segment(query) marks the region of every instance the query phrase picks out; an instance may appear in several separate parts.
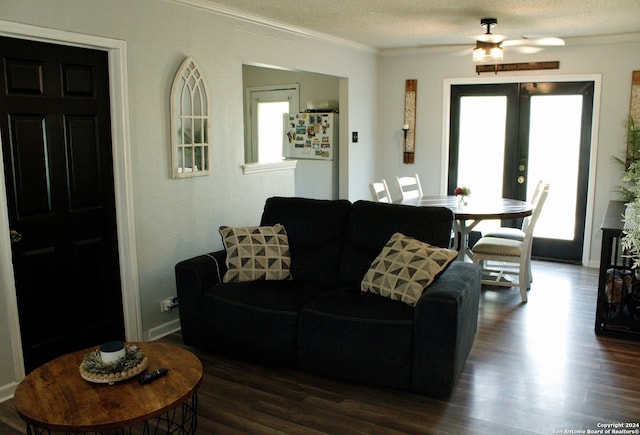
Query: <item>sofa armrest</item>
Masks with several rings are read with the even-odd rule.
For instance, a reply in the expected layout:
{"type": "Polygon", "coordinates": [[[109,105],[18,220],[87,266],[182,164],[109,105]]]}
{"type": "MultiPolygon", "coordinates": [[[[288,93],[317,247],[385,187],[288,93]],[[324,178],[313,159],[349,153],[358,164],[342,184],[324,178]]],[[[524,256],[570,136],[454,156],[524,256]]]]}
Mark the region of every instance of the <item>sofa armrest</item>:
{"type": "Polygon", "coordinates": [[[178,263],[175,267],[176,286],[179,305],[178,304],[183,340],[185,344],[197,344],[201,312],[200,308],[202,296],[205,290],[221,282],[226,270],[226,253],[223,249],[215,252],[191,258],[178,263]]]}
{"type": "Polygon", "coordinates": [[[430,286],[425,290],[416,307],[414,323],[414,368],[411,388],[415,391],[438,397],[445,397],[449,396],[462,370],[473,343],[477,329],[481,280],[481,268],[476,264],[454,261],[444,273],[430,286]]]}
{"type": "Polygon", "coordinates": [[[199,295],[205,290],[222,281],[223,276],[226,271],[226,252],[221,250],[207,254],[194,257],[180,262],[176,264],[175,269],[177,290],[179,299],[199,295]]]}

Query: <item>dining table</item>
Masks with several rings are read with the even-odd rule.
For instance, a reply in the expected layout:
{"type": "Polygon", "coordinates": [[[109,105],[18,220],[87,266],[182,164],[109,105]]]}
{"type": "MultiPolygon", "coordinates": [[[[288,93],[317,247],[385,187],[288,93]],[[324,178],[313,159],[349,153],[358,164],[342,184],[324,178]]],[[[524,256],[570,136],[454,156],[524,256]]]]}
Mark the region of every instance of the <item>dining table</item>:
{"type": "Polygon", "coordinates": [[[453,229],[454,233],[454,245],[458,250],[458,260],[465,260],[466,256],[472,259],[472,252],[468,245],[469,234],[482,220],[498,220],[523,218],[531,215],[533,211],[533,205],[525,201],[507,198],[484,196],[469,196],[463,197],[450,195],[448,196],[425,196],[403,199],[396,202],[400,204],[424,207],[445,207],[450,209],[454,215],[453,229]]]}

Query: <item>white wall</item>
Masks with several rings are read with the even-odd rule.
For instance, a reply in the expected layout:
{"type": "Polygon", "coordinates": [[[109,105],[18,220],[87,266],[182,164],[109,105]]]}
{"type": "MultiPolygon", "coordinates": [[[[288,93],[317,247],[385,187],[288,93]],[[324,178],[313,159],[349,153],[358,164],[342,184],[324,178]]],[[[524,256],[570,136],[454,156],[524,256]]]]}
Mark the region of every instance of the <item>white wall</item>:
{"type": "MultiPolygon", "coordinates": [[[[341,150],[341,164],[345,171],[369,179],[373,176],[373,141],[375,129],[378,58],[372,51],[307,38],[224,17],[164,0],[2,0],[0,20],[15,22],[127,41],[127,50],[129,119],[137,259],[143,336],[148,337],[168,322],[176,321],[178,312],[160,313],[158,301],[175,294],[174,265],[181,260],[222,247],[217,229],[222,224],[257,224],[266,198],[273,195],[292,195],[294,191],[293,170],[243,175],[243,99],[242,64],[278,66],[288,69],[320,73],[344,78],[348,85],[341,84],[340,92],[349,103],[341,108],[348,122],[344,124],[345,138],[349,129],[357,129],[366,140],[341,150]],[[207,77],[210,93],[212,124],[212,175],[190,179],[170,179],[169,126],[169,93],[174,74],[185,57],[193,55],[207,77]]],[[[0,399],[15,379],[10,339],[4,327],[0,334],[0,349],[4,356],[0,361],[0,399]]],[[[344,176],[341,197],[353,199],[369,196],[366,186],[346,184],[351,177],[344,176]]],[[[10,269],[10,259],[0,257],[0,270],[10,269]]],[[[7,311],[2,305],[0,326],[5,324],[7,311]]],[[[6,245],[0,252],[11,252],[5,237],[0,242],[6,245]]],[[[0,214],[7,215],[6,205],[0,205],[0,214]]],[[[0,296],[11,290],[3,286],[0,296]]]]}
{"type": "Polygon", "coordinates": [[[610,199],[618,199],[613,190],[620,182],[622,168],[612,160],[612,156],[623,156],[625,148],[625,121],[629,111],[632,70],[640,70],[640,35],[630,35],[625,40],[632,41],[593,45],[590,41],[567,41],[567,46],[547,49],[534,55],[523,56],[506,50],[504,63],[560,60],[560,70],[536,71],[477,75],[470,54],[461,57],[458,52],[451,54],[439,50],[385,53],[381,62],[379,111],[380,139],[376,145],[376,176],[391,179],[396,175],[418,173],[426,195],[444,193],[446,182],[443,165],[447,158],[444,121],[446,117],[443,99],[445,79],[510,81],[540,77],[562,79],[569,76],[592,75],[601,76],[601,94],[597,136],[593,139],[598,152],[594,157],[597,166],[591,166],[591,175],[595,183],[590,190],[592,218],[588,223],[587,244],[591,246],[584,263],[594,266],[598,266],[601,241],[600,226],[610,199]],[[402,127],[404,114],[404,87],[406,79],[417,79],[417,101],[415,165],[402,164],[402,127]]]}

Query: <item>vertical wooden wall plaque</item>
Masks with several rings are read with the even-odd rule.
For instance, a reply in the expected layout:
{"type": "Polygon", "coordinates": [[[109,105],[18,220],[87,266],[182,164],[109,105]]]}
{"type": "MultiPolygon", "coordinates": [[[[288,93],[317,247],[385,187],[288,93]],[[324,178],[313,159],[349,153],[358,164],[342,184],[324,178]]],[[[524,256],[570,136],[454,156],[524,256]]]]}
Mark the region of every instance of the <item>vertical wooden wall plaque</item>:
{"type": "Polygon", "coordinates": [[[406,80],[405,95],[405,109],[404,124],[408,124],[409,128],[404,140],[404,145],[403,162],[412,164],[414,163],[415,143],[415,131],[416,121],[415,123],[416,108],[417,80],[406,80]]]}
{"type": "Polygon", "coordinates": [[[630,103],[630,116],[633,118],[636,125],[640,124],[640,71],[633,71],[632,76],[631,100],[630,103]]]}
{"type": "MultiPolygon", "coordinates": [[[[640,127],[640,71],[633,71],[632,74],[631,95],[630,102],[629,116],[633,121],[636,128],[640,127]]],[[[633,155],[635,150],[631,149],[630,140],[630,136],[632,133],[628,130],[628,142],[627,157],[640,158],[640,156],[633,155]]],[[[627,161],[627,165],[631,162],[627,161]]]]}

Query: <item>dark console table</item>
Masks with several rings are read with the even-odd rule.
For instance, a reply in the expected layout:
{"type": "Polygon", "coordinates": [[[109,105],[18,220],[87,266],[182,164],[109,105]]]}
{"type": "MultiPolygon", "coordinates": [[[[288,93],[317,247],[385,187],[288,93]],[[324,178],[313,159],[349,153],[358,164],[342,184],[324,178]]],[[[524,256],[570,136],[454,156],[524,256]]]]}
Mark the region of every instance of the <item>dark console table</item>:
{"type": "Polygon", "coordinates": [[[626,208],[623,201],[610,201],[606,214],[601,227],[602,233],[602,242],[595,323],[595,334],[627,338],[640,339],[640,270],[632,269],[633,260],[625,255],[621,246],[621,242],[623,235],[623,216],[626,208]]]}

